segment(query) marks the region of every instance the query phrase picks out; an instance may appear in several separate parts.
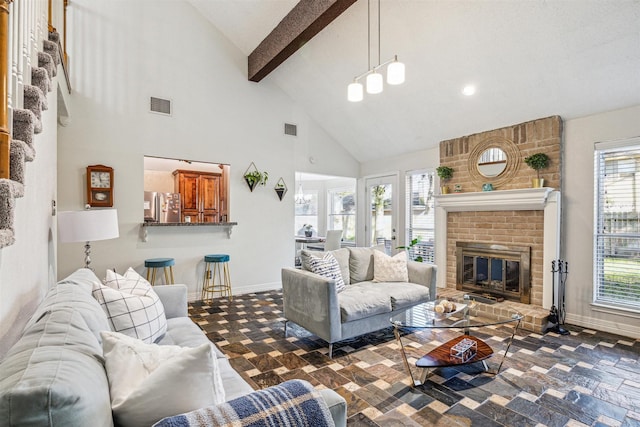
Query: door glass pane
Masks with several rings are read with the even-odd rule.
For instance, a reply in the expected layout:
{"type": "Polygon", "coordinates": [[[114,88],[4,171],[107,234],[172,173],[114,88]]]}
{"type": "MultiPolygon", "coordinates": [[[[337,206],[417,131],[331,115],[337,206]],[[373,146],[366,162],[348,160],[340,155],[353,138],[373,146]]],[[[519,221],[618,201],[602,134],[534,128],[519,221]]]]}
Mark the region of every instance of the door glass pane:
{"type": "Polygon", "coordinates": [[[392,184],[379,184],[370,187],[371,202],[371,218],[370,222],[371,226],[371,243],[382,243],[391,242],[393,231],[392,202],[392,184]]]}

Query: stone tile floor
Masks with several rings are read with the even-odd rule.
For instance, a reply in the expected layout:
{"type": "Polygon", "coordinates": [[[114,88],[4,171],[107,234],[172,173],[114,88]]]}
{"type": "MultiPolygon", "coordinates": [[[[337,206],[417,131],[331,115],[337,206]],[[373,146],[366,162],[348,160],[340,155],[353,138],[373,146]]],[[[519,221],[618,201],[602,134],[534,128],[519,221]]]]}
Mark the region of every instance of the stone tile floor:
{"type": "MultiPolygon", "coordinates": [[[[334,389],[348,401],[348,426],[640,426],[640,341],[607,333],[565,325],[572,333],[566,336],[551,334],[542,335],[522,330],[518,332],[499,375],[492,375],[482,371],[479,363],[458,368],[437,369],[424,386],[412,389],[391,328],[334,345],[334,359],[327,358],[327,343],[296,325],[290,325],[285,339],[281,291],[236,296],[231,303],[224,298],[189,304],[190,315],[229,358],[232,365],[256,390],[294,378],[305,379],[317,387],[334,389]]],[[[454,330],[437,329],[432,331],[405,330],[402,339],[409,355],[415,377],[421,373],[413,364],[416,359],[457,334],[454,330]]],[[[487,361],[490,369],[497,369],[512,331],[507,327],[488,327],[477,330],[476,335],[492,346],[496,354],[487,361]]]]}

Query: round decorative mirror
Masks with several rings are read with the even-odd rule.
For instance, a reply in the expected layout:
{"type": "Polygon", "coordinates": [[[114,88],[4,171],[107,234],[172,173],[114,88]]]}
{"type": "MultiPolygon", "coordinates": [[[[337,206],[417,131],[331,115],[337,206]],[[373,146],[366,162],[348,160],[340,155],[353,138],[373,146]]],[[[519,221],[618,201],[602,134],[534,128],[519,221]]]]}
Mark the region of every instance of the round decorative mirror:
{"type": "Polygon", "coordinates": [[[513,141],[501,136],[493,136],[479,142],[471,151],[468,160],[468,171],[473,182],[480,188],[486,184],[492,184],[493,188],[501,189],[501,186],[511,182],[515,176],[521,162],[520,157],[520,151],[513,141]]]}
{"type": "Polygon", "coordinates": [[[483,176],[489,178],[496,177],[503,173],[507,166],[507,157],[505,152],[501,149],[497,147],[492,147],[483,151],[480,156],[477,163],[478,172],[483,176]]]}

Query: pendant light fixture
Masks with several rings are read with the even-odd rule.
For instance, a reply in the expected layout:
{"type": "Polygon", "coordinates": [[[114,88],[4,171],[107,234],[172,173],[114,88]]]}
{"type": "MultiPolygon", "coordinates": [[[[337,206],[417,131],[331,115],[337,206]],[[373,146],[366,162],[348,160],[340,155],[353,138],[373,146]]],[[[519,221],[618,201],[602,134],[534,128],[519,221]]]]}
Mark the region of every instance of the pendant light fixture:
{"type": "Polygon", "coordinates": [[[371,68],[371,27],[370,4],[371,0],[368,0],[367,6],[368,18],[368,70],[360,75],[355,77],[352,83],[348,85],[348,90],[347,97],[349,101],[354,102],[362,101],[364,97],[363,85],[358,81],[366,76],[366,92],[369,94],[379,94],[384,90],[383,78],[379,70],[387,64],[387,84],[394,85],[402,84],[405,80],[405,68],[404,64],[398,61],[397,54],[391,59],[381,63],[380,46],[380,0],[378,0],[378,44],[378,65],[371,68]]]}
{"type": "Polygon", "coordinates": [[[301,175],[299,173],[298,175],[298,189],[295,195],[294,200],[296,204],[301,205],[307,204],[309,203],[311,198],[309,196],[305,196],[302,185],[301,175]]]}

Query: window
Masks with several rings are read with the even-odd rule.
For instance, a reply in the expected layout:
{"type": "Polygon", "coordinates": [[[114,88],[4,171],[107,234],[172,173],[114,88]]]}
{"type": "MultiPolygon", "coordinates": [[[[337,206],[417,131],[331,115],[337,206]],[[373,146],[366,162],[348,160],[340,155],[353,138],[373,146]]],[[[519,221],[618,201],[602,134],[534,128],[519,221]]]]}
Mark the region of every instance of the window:
{"type": "Polygon", "coordinates": [[[328,217],[327,230],[343,230],[342,238],[344,242],[349,242],[355,244],[356,214],[355,191],[350,188],[344,188],[340,189],[334,188],[327,191],[328,199],[328,217]]]}
{"type": "Polygon", "coordinates": [[[295,205],[295,226],[296,234],[303,235],[304,233],[303,225],[311,225],[317,233],[318,227],[318,192],[315,190],[308,190],[304,192],[304,197],[299,200],[296,200],[295,205]]]}
{"type": "Polygon", "coordinates": [[[407,226],[406,231],[406,245],[409,245],[415,238],[418,242],[409,249],[409,258],[416,260],[435,264],[434,245],[435,232],[434,205],[434,171],[411,171],[406,174],[406,211],[407,215],[406,222],[407,226]]]}
{"type": "Polygon", "coordinates": [[[640,137],[630,140],[596,144],[595,157],[595,221],[594,244],[594,302],[624,307],[636,310],[640,308],[640,137]]]}

